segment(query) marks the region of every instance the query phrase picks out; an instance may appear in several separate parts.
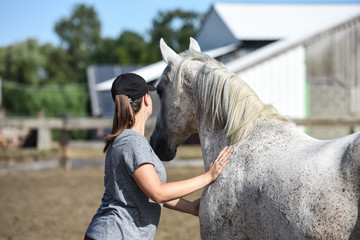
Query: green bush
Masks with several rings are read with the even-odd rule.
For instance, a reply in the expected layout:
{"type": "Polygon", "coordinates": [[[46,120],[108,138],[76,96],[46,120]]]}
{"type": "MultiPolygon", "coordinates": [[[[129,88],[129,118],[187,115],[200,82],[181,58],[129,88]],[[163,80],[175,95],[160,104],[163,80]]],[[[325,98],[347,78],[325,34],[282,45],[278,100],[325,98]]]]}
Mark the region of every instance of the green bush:
{"type": "MultiPolygon", "coordinates": [[[[46,85],[38,88],[22,85],[9,83],[5,82],[3,85],[4,101],[3,106],[7,110],[6,114],[9,116],[29,116],[36,117],[40,111],[44,112],[46,117],[58,117],[65,114],[70,117],[86,117],[87,115],[88,97],[86,88],[84,84],[77,84],[55,85],[56,84],[46,85]]],[[[77,130],[75,131],[71,131],[71,139],[83,139],[87,137],[87,130],[77,130]]],[[[58,131],[54,130],[53,133],[53,138],[58,139],[58,131]]]]}

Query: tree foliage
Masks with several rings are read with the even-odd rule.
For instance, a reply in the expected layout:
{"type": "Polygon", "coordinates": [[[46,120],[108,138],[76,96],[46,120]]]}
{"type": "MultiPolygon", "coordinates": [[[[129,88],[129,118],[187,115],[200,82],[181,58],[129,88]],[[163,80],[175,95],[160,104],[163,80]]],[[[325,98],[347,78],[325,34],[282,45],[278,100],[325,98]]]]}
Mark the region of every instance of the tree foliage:
{"type": "Polygon", "coordinates": [[[66,113],[72,116],[86,116],[87,112],[86,107],[88,99],[86,90],[83,86],[76,84],[68,84],[60,86],[57,84],[50,84],[37,87],[30,87],[27,85],[4,81],[3,85],[6,90],[4,93],[4,99],[11,99],[14,101],[6,101],[6,110],[11,109],[11,111],[8,111],[8,115],[36,116],[40,111],[44,111],[47,116],[57,116],[66,113]]]}
{"type": "Polygon", "coordinates": [[[158,14],[153,20],[152,27],[149,31],[150,39],[149,46],[149,50],[152,51],[152,61],[157,61],[161,58],[161,54],[159,48],[159,42],[161,38],[165,39],[169,46],[177,52],[181,52],[187,49],[189,44],[189,38],[195,35],[196,32],[199,27],[201,19],[201,15],[195,12],[191,11],[184,11],[180,9],[175,9],[177,10],[167,12],[161,11],[158,14]]]}
{"type": "MultiPolygon", "coordinates": [[[[50,44],[46,44],[41,47],[36,40],[30,39],[24,42],[15,44],[8,47],[0,49],[0,61],[5,63],[0,65],[0,75],[2,79],[3,101],[3,107],[9,115],[35,115],[41,110],[45,110],[47,116],[55,116],[61,113],[68,112],[86,112],[87,102],[87,98],[85,97],[75,105],[67,105],[68,109],[62,108],[58,108],[69,98],[76,98],[77,93],[72,97],[66,94],[66,98],[62,99],[63,93],[62,88],[66,88],[72,86],[76,86],[72,82],[74,70],[68,62],[68,55],[61,49],[50,44]]],[[[87,97],[86,90],[83,86],[77,90],[87,97]]]]}
{"type": "Polygon", "coordinates": [[[131,31],[125,30],[121,34],[117,39],[106,38],[101,40],[98,48],[94,56],[96,64],[119,64],[124,65],[141,64],[148,63],[149,55],[147,51],[147,44],[141,35],[131,31]]]}
{"type": "Polygon", "coordinates": [[[84,4],[80,4],[75,6],[72,13],[69,17],[60,19],[55,25],[55,31],[58,35],[61,41],[62,46],[66,51],[66,53],[72,57],[67,60],[73,67],[75,71],[77,81],[84,82],[85,80],[85,71],[87,66],[93,62],[92,56],[97,50],[101,38],[100,34],[101,28],[101,24],[96,12],[92,6],[87,6],[84,4]]]}
{"type": "Polygon", "coordinates": [[[88,100],[86,84],[86,67],[91,64],[145,65],[162,59],[159,49],[159,39],[163,38],[178,52],[186,49],[189,43],[189,37],[194,35],[200,23],[201,15],[194,12],[183,11],[179,9],[172,11],[160,11],[153,21],[150,29],[145,36],[125,29],[117,38],[101,38],[101,24],[95,9],[84,4],[77,4],[69,16],[61,18],[55,24],[54,29],[61,41],[60,47],[49,44],[40,45],[36,39],[30,39],[0,49],[0,76],[2,80],[3,106],[8,115],[27,115],[34,116],[41,110],[45,110],[46,116],[57,116],[65,112],[71,116],[85,116],[88,112],[88,100]]]}
{"type": "Polygon", "coordinates": [[[0,49],[0,58],[3,63],[4,64],[0,64],[0,70],[2,78],[9,79],[16,79],[17,82],[22,83],[28,83],[34,85],[38,84],[42,80],[44,76],[41,75],[41,71],[46,63],[46,58],[41,52],[41,48],[38,44],[36,40],[30,39],[24,42],[15,44],[4,49],[0,49]]]}

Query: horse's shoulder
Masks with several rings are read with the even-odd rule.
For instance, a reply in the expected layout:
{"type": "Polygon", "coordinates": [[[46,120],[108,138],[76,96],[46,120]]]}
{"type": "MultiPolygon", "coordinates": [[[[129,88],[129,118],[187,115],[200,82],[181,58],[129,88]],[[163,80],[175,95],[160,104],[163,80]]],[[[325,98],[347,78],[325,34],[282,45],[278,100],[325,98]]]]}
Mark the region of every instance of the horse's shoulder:
{"type": "Polygon", "coordinates": [[[349,135],[353,137],[353,139],[350,145],[349,146],[350,150],[349,153],[352,159],[356,159],[359,163],[360,159],[360,132],[356,133],[351,135],[349,135]]]}

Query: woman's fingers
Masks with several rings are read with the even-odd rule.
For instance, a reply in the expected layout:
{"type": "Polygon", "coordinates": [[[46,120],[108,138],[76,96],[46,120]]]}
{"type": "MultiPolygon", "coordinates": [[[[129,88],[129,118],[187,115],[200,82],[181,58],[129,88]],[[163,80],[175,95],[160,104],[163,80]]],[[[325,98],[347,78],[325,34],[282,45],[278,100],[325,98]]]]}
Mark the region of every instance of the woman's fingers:
{"type": "Polygon", "coordinates": [[[223,167],[227,165],[228,164],[230,160],[229,159],[231,155],[231,148],[227,146],[219,153],[219,154],[215,160],[214,159],[213,163],[223,167]]]}
{"type": "Polygon", "coordinates": [[[209,169],[209,173],[210,173],[212,177],[212,181],[214,181],[219,175],[222,171],[225,166],[229,163],[231,154],[231,148],[229,147],[225,147],[212,162],[210,165],[209,169]]]}

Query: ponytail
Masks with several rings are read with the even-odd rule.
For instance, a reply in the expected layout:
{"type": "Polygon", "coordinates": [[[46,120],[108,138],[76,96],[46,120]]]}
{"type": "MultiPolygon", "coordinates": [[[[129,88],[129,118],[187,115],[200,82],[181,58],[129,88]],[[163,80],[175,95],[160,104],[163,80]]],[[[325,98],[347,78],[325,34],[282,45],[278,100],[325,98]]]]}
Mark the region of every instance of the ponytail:
{"type": "Polygon", "coordinates": [[[103,151],[105,152],[114,139],[119,135],[126,129],[133,127],[135,124],[135,114],[140,110],[142,101],[143,98],[138,99],[130,103],[129,98],[124,95],[116,95],[114,99],[114,113],[112,130],[111,134],[108,134],[104,139],[106,143],[103,151]]]}

